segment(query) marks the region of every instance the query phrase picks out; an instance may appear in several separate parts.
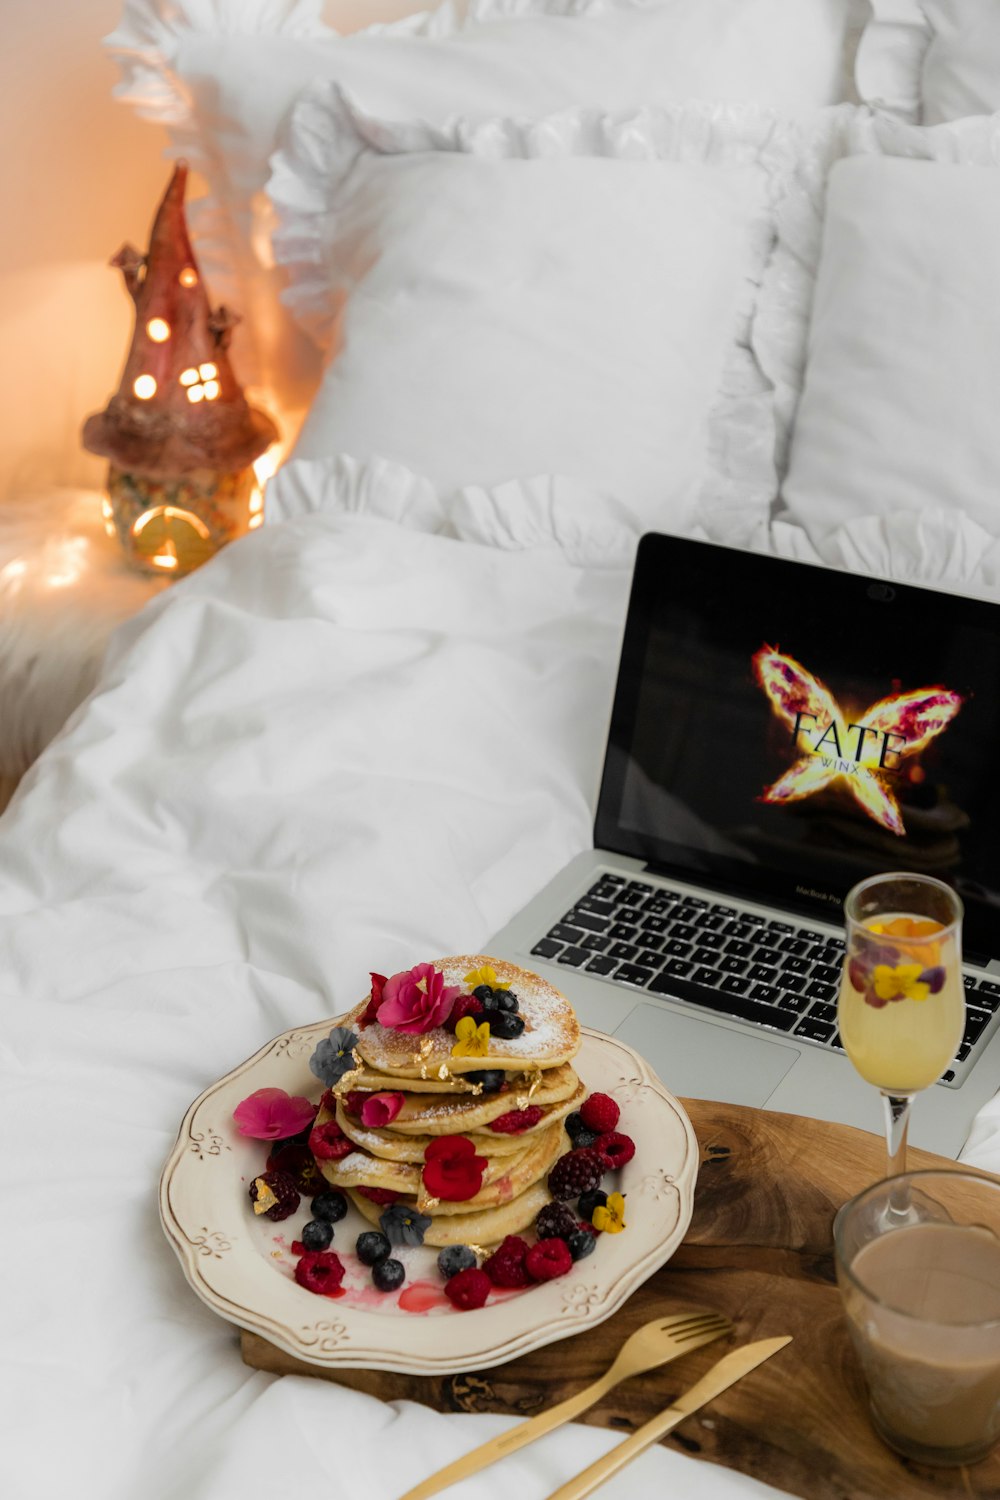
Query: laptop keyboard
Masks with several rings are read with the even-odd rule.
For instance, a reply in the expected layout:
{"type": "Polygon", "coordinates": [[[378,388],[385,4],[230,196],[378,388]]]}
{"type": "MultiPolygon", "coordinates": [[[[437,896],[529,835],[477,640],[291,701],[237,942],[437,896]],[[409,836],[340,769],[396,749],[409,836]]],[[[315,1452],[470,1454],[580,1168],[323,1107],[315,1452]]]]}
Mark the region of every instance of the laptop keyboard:
{"type": "MultiPolygon", "coordinates": [[[[845,939],[790,922],[766,917],[665,886],[605,873],[531,949],[533,955],[651,994],[688,1002],[704,1010],[828,1048],[843,1050],[837,1027],[837,1000],[845,939]]],[[[954,1082],[955,1068],[970,1057],[1000,1006],[1000,983],[965,974],[966,1029],[956,1057],[942,1082],[954,1082]]]]}

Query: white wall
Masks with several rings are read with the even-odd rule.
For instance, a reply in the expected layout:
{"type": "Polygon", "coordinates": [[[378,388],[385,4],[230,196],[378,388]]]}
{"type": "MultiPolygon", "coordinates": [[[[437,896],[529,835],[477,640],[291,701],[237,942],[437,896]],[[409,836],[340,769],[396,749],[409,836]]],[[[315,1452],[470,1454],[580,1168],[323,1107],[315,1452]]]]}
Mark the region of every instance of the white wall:
{"type": "MultiPolygon", "coordinates": [[[[77,434],[87,413],[102,407],[115,388],[131,330],[131,306],[118,276],[106,263],[124,239],[143,247],[153,211],[166,183],[165,134],[110,97],[118,71],[102,52],[101,41],[118,23],[122,0],[0,0],[0,205],[0,501],[52,485],[100,486],[104,464],[81,450],[77,434]]],[[[326,18],[340,30],[348,30],[428,7],[419,0],[326,0],[326,18]]]]}

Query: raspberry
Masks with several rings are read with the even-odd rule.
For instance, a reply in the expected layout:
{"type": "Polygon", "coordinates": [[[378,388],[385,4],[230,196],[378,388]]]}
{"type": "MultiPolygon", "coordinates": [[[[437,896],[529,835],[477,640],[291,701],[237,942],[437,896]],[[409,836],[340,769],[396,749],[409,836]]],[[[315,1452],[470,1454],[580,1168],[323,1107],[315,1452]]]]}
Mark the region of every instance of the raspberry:
{"type": "Polygon", "coordinates": [[[559,1200],[570,1200],[597,1187],[606,1168],[605,1158],[594,1149],[578,1148],[565,1154],[557,1160],[548,1178],[548,1187],[553,1197],[559,1200]]]}
{"type": "Polygon", "coordinates": [[[525,1268],[525,1259],[528,1246],[524,1240],[516,1236],[507,1236],[499,1247],[484,1261],[483,1268],[493,1285],[510,1288],[528,1286],[530,1278],[525,1268]]]}
{"type": "Polygon", "coordinates": [[[566,1273],[571,1267],[573,1263],[571,1252],[565,1241],[559,1237],[540,1241],[529,1250],[525,1262],[528,1274],[534,1281],[545,1282],[566,1273]]]}
{"type": "Polygon", "coordinates": [[[325,1251],[305,1252],[297,1263],[295,1270],[295,1281],[309,1291],[318,1294],[329,1294],[338,1290],[344,1275],[344,1267],[336,1253],[325,1251]]]}
{"type": "Polygon", "coordinates": [[[616,1129],[620,1116],[620,1108],[608,1094],[594,1093],[585,1100],[579,1112],[585,1125],[599,1136],[616,1129]]]}
{"type": "Polygon", "coordinates": [[[492,1284],[489,1277],[484,1271],[471,1268],[458,1272],[447,1281],[444,1290],[450,1301],[458,1310],[472,1310],[483,1306],[492,1288],[492,1284]]]}
{"type": "Polygon", "coordinates": [[[268,1172],[279,1171],[290,1176],[301,1194],[310,1197],[320,1193],[325,1188],[326,1183],[314,1157],[306,1145],[296,1141],[278,1143],[268,1156],[266,1166],[268,1172]]]}
{"type": "Polygon", "coordinates": [[[565,1203],[553,1202],[545,1206],[539,1213],[535,1222],[535,1231],[538,1239],[559,1238],[566,1239],[577,1227],[577,1218],[565,1203]]]}
{"type": "Polygon", "coordinates": [[[356,1188],[357,1193],[375,1204],[382,1206],[392,1204],[400,1198],[401,1194],[393,1190],[363,1186],[356,1188]]]}
{"type": "Polygon", "coordinates": [[[627,1135],[614,1131],[599,1135],[592,1150],[604,1160],[607,1169],[616,1169],[622,1167],[635,1156],[635,1146],[633,1140],[627,1135]]]}
{"type": "Polygon", "coordinates": [[[318,1160],[338,1160],[349,1154],[354,1148],[353,1142],[343,1134],[335,1120],[330,1120],[313,1128],[309,1138],[309,1148],[318,1160]]]}
{"type": "Polygon", "coordinates": [[[360,1117],[362,1105],[370,1096],[368,1092],[363,1090],[351,1090],[344,1097],[342,1101],[347,1112],[352,1116],[360,1117]]]}
{"type": "Polygon", "coordinates": [[[256,1215],[264,1216],[274,1221],[285,1220],[299,1207],[300,1195],[291,1176],[281,1171],[272,1171],[259,1175],[251,1181],[249,1196],[256,1215]]]}
{"type": "Polygon", "coordinates": [[[589,1147],[593,1145],[597,1137],[596,1133],[585,1125],[579,1112],[574,1112],[565,1119],[564,1126],[575,1147],[589,1147]]]}
{"type": "Polygon", "coordinates": [[[521,1133],[531,1128],[542,1118],[544,1113],[543,1109],[537,1106],[530,1106],[522,1110],[510,1111],[500,1116],[490,1124],[490,1129],[496,1133],[511,1134],[521,1133]]]}
{"type": "Polygon", "coordinates": [[[455,1002],[451,1012],[445,1023],[445,1028],[454,1034],[459,1019],[470,1015],[477,1018],[484,1014],[484,1006],[481,1000],[474,995],[461,995],[455,1002]]]}

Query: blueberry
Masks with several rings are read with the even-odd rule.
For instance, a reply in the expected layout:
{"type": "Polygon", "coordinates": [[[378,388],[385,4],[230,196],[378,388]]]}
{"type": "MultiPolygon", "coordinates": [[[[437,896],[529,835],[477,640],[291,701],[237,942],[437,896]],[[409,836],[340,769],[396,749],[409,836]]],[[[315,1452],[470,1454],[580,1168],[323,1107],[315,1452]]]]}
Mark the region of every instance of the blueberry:
{"type": "Polygon", "coordinates": [[[387,1257],[378,1260],[374,1265],[372,1271],[372,1282],[378,1290],[384,1292],[390,1292],[400,1287],[405,1279],[405,1271],[401,1262],[391,1257],[387,1257]]]}
{"type": "Polygon", "coordinates": [[[322,1251],[327,1249],[333,1240],[334,1233],[332,1223],[324,1219],[313,1219],[305,1224],[301,1232],[300,1239],[305,1249],[309,1251],[322,1251]]]}
{"type": "Polygon", "coordinates": [[[574,1262],[578,1261],[592,1253],[596,1245],[596,1235],[584,1227],[575,1231],[567,1237],[566,1242],[574,1262]]]}
{"type": "Polygon", "coordinates": [[[389,1256],[391,1249],[390,1241],[385,1235],[377,1231],[367,1231],[359,1235],[355,1247],[358,1257],[364,1265],[372,1267],[389,1256]]]}
{"type": "Polygon", "coordinates": [[[525,1023],[522,1017],[516,1013],[497,1010],[490,1014],[490,1022],[491,1036],[501,1040],[513,1040],[520,1036],[525,1028],[525,1023]]]}
{"type": "Polygon", "coordinates": [[[607,1193],[600,1189],[593,1189],[581,1195],[578,1201],[578,1206],[581,1217],[590,1223],[594,1209],[607,1203],[607,1193]]]}
{"type": "Polygon", "coordinates": [[[348,1206],[346,1196],[338,1191],[329,1191],[318,1194],[312,1201],[311,1209],[314,1219],[325,1220],[332,1224],[338,1222],[343,1219],[347,1212],[348,1206]]]}
{"type": "Polygon", "coordinates": [[[481,1002],[486,1007],[488,1002],[492,1002],[494,995],[492,987],[482,984],[475,987],[472,992],[473,996],[481,1002]]]}
{"type": "Polygon", "coordinates": [[[482,1087],[484,1093],[496,1093],[501,1089],[505,1081],[505,1074],[503,1070],[496,1069],[492,1070],[479,1070],[468,1072],[462,1075],[466,1079],[472,1083],[479,1083],[482,1087]]]}
{"type": "Polygon", "coordinates": [[[474,1269],[477,1264],[477,1258],[475,1254],[467,1245],[450,1245],[441,1250],[437,1259],[438,1268],[444,1278],[449,1279],[460,1271],[467,1269],[474,1269]]]}
{"type": "Polygon", "coordinates": [[[512,992],[506,989],[499,989],[494,992],[494,999],[496,1008],[504,1012],[516,1012],[518,1008],[518,1003],[516,995],[512,992]]]}
{"type": "Polygon", "coordinates": [[[565,1128],[575,1147],[583,1148],[591,1146],[597,1138],[597,1134],[589,1129],[583,1121],[581,1114],[577,1111],[569,1115],[564,1122],[565,1128]]]}

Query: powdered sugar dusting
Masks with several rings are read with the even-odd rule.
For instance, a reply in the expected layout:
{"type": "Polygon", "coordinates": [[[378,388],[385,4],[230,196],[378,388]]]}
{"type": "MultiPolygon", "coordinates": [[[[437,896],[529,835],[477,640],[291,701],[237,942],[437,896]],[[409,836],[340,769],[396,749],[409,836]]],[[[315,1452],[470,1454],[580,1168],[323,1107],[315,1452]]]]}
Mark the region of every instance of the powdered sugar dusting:
{"type": "MultiPolygon", "coordinates": [[[[466,993],[465,977],[471,970],[488,965],[494,968],[500,982],[507,984],[518,996],[518,1010],[526,1026],[520,1037],[512,1039],[491,1039],[487,1056],[481,1059],[460,1059],[462,1066],[455,1074],[490,1065],[486,1059],[511,1059],[545,1063],[574,1056],[579,1046],[579,1027],[569,1001],[544,979],[507,962],[483,956],[464,956],[434,961],[434,966],[450,985],[460,985],[466,993]]],[[[431,1073],[443,1062],[450,1065],[454,1036],[442,1027],[434,1028],[420,1037],[405,1035],[374,1022],[363,1029],[359,1049],[371,1065],[401,1068],[419,1065],[431,1073]]]]}

